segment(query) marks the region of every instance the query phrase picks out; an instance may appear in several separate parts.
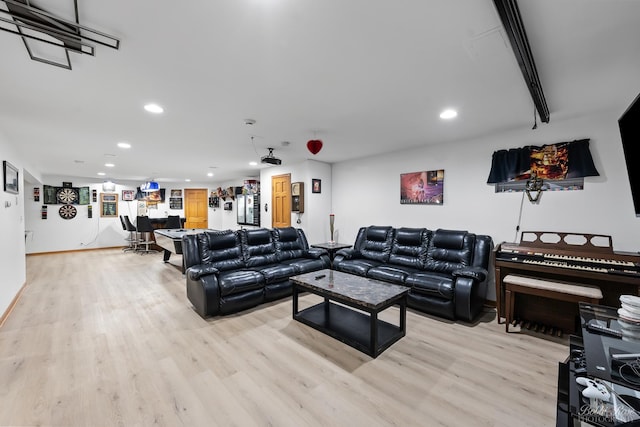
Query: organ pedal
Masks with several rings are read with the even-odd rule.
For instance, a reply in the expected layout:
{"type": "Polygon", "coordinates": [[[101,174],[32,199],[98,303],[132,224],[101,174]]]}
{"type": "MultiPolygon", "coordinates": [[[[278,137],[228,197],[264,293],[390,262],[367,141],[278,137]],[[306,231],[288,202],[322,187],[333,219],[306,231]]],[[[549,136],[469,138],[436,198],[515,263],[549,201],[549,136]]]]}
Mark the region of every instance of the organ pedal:
{"type": "Polygon", "coordinates": [[[532,330],[535,332],[552,336],[562,337],[563,333],[561,329],[550,325],[540,324],[522,319],[515,319],[510,322],[513,327],[518,326],[522,329],[532,330]]]}

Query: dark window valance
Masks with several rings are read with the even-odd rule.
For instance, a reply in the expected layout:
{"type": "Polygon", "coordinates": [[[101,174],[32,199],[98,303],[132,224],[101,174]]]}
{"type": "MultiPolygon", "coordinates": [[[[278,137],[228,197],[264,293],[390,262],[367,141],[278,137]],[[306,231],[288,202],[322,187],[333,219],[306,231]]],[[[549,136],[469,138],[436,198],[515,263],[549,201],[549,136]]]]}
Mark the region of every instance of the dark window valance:
{"type": "Polygon", "coordinates": [[[489,184],[493,184],[530,178],[532,171],[542,178],[554,180],[578,178],[589,176],[600,176],[594,164],[589,148],[589,139],[583,139],[569,142],[539,146],[528,146],[520,148],[505,150],[499,150],[493,153],[491,170],[487,182],[489,184]]]}

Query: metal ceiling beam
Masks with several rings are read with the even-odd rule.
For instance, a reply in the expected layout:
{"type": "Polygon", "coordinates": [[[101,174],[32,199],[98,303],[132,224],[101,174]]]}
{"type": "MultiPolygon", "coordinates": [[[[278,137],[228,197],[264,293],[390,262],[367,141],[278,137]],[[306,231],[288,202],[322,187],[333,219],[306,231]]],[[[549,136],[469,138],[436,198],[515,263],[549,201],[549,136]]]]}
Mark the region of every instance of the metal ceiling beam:
{"type": "Polygon", "coordinates": [[[518,7],[517,0],[493,0],[512,47],[526,84],[528,88],[541,121],[548,123],[550,119],[549,111],[535,64],[535,63],[518,7]]]}

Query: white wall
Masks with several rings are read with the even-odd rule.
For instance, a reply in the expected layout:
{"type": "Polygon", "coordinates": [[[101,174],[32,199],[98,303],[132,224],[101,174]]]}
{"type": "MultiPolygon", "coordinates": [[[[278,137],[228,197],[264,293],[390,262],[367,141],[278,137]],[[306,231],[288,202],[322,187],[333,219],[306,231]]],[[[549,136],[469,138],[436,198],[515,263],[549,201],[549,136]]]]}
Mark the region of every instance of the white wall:
{"type": "Polygon", "coordinates": [[[5,313],[12,301],[26,281],[25,241],[24,202],[24,164],[22,159],[17,156],[10,143],[4,136],[0,133],[0,161],[7,161],[19,169],[19,195],[4,192],[0,187],[0,226],[2,230],[2,237],[0,241],[0,271],[2,271],[2,278],[0,282],[0,316],[5,313]]]}
{"type": "MultiPolygon", "coordinates": [[[[290,173],[292,182],[300,181],[305,183],[305,214],[292,213],[291,224],[304,229],[310,243],[329,241],[329,213],[336,213],[336,239],[341,242],[352,243],[359,227],[373,224],[415,227],[465,229],[478,234],[489,234],[496,243],[515,240],[522,193],[494,193],[494,187],[486,184],[494,150],[590,138],[592,155],[601,176],[585,178],[585,189],[581,191],[545,192],[538,206],[524,200],[521,225],[521,230],[583,232],[611,235],[616,250],[637,252],[640,245],[640,219],[635,217],[617,123],[622,110],[542,124],[534,131],[527,128],[450,144],[433,145],[331,165],[310,159],[299,164],[270,167],[261,170],[261,226],[271,227],[271,176],[290,173]],[[443,206],[399,205],[400,173],[445,169],[443,206]],[[311,190],[311,179],[322,179],[322,193],[314,194],[311,190]]],[[[31,253],[124,245],[125,234],[118,219],[99,218],[99,202],[93,204],[94,218],[86,219],[86,206],[79,206],[78,218],[68,221],[60,219],[56,205],[49,206],[49,220],[40,220],[41,203],[33,202],[32,189],[24,186],[18,201],[19,207],[3,208],[0,221],[10,233],[0,244],[0,261],[10,276],[0,286],[0,309],[10,301],[24,281],[24,246],[22,212],[23,206],[26,228],[33,232],[27,240],[27,252],[31,253]]],[[[237,229],[235,201],[231,211],[209,208],[209,227],[216,229],[237,229]]],[[[167,202],[148,212],[151,217],[173,214],[184,215],[182,210],[169,210],[168,200],[172,186],[167,188],[167,202]]],[[[216,188],[243,185],[240,181],[217,184],[190,184],[189,188],[208,188],[209,193],[216,188]]],[[[119,213],[136,217],[136,202],[120,202],[119,213]]],[[[61,181],[72,181],[75,186],[89,185],[101,191],[101,184],[76,182],[62,177],[55,181],[43,180],[47,185],[61,185],[61,181]]],[[[0,139],[0,149],[13,164],[20,167],[22,163],[13,156],[6,142],[0,139]]],[[[16,197],[4,192],[1,200],[15,203],[16,197]]],[[[116,190],[120,195],[122,189],[134,189],[134,185],[119,185],[116,190]]],[[[489,298],[494,298],[491,288],[489,298]]]]}
{"type": "Polygon", "coordinates": [[[310,244],[326,242],[329,240],[329,215],[332,211],[331,198],[333,183],[330,164],[312,160],[308,160],[298,164],[269,167],[261,170],[261,204],[262,226],[270,229],[272,222],[272,210],[271,201],[272,195],[271,178],[276,175],[291,174],[291,182],[304,182],[304,213],[300,214],[292,212],[291,219],[291,226],[298,228],[302,228],[310,244]],[[312,193],[312,179],[321,179],[321,193],[312,193]],[[265,203],[269,205],[265,213],[265,203]]]}
{"type": "MultiPolygon", "coordinates": [[[[525,197],[520,230],[543,231],[564,231],[612,235],[615,250],[638,252],[640,248],[640,219],[635,217],[617,123],[621,111],[610,111],[592,116],[540,125],[536,131],[526,129],[478,138],[460,143],[435,145],[358,160],[333,164],[333,181],[340,184],[333,187],[333,204],[336,217],[336,227],[341,230],[340,242],[353,243],[359,226],[386,225],[415,227],[463,229],[479,234],[488,234],[498,243],[515,239],[522,193],[495,193],[493,186],[486,184],[491,164],[492,153],[496,150],[546,144],[585,138],[591,138],[591,151],[600,176],[585,178],[584,191],[544,192],[538,205],[531,204],[525,197]],[[400,173],[445,169],[443,206],[400,204],[400,173]]],[[[495,292],[491,288],[488,297],[494,299],[495,292]]]]}
{"type": "MultiPolygon", "coordinates": [[[[41,218],[43,184],[29,184],[25,186],[25,222],[27,231],[26,246],[26,253],[37,253],[124,246],[128,235],[122,228],[119,217],[111,218],[100,217],[100,195],[103,191],[101,183],[81,181],[76,178],[47,176],[42,179],[44,184],[54,186],[61,186],[63,181],[71,181],[74,187],[90,186],[90,190],[96,189],[98,194],[97,201],[91,203],[93,214],[92,218],[88,218],[88,205],[73,205],[79,210],[75,218],[68,220],[62,219],[58,212],[61,205],[48,205],[48,212],[46,221],[41,218]],[[40,188],[41,198],[39,202],[34,201],[33,190],[36,186],[40,188]]],[[[223,211],[224,200],[221,200],[220,208],[208,208],[208,228],[221,230],[228,229],[239,229],[236,214],[236,202],[232,201],[233,211],[223,211]]],[[[152,218],[165,218],[169,215],[178,215],[184,219],[184,209],[170,209],[170,201],[171,189],[181,189],[184,202],[184,188],[180,184],[160,183],[165,190],[165,202],[149,208],[143,213],[152,218]]],[[[138,201],[122,201],[122,190],[135,190],[139,183],[117,183],[114,193],[118,194],[118,215],[128,215],[133,224],[138,213],[138,201]]],[[[210,193],[219,187],[224,188],[242,186],[245,180],[236,180],[213,185],[209,183],[190,183],[188,188],[204,188],[210,193]]]]}

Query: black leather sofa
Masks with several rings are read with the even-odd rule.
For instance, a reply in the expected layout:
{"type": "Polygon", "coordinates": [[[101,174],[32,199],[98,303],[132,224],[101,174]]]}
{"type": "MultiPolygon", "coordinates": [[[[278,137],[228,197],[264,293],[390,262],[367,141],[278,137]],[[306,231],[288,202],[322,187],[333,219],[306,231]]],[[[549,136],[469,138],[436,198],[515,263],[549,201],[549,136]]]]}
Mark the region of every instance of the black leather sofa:
{"type": "Polygon", "coordinates": [[[353,248],[338,250],[333,262],[334,269],[341,271],[410,287],[407,303],[409,307],[450,319],[459,319],[471,321],[479,314],[485,301],[488,277],[488,266],[492,249],[492,240],[489,236],[460,231],[440,229],[433,231],[423,228],[395,228],[388,226],[370,226],[360,228],[353,248]]]}
{"type": "Polygon", "coordinates": [[[283,228],[209,232],[184,236],[182,242],[186,276],[187,296],[198,314],[204,317],[241,311],[265,302],[276,300],[291,294],[292,288],[289,278],[294,275],[329,268],[330,262],[327,252],[321,249],[310,248],[303,230],[289,227],[283,228]]]}

